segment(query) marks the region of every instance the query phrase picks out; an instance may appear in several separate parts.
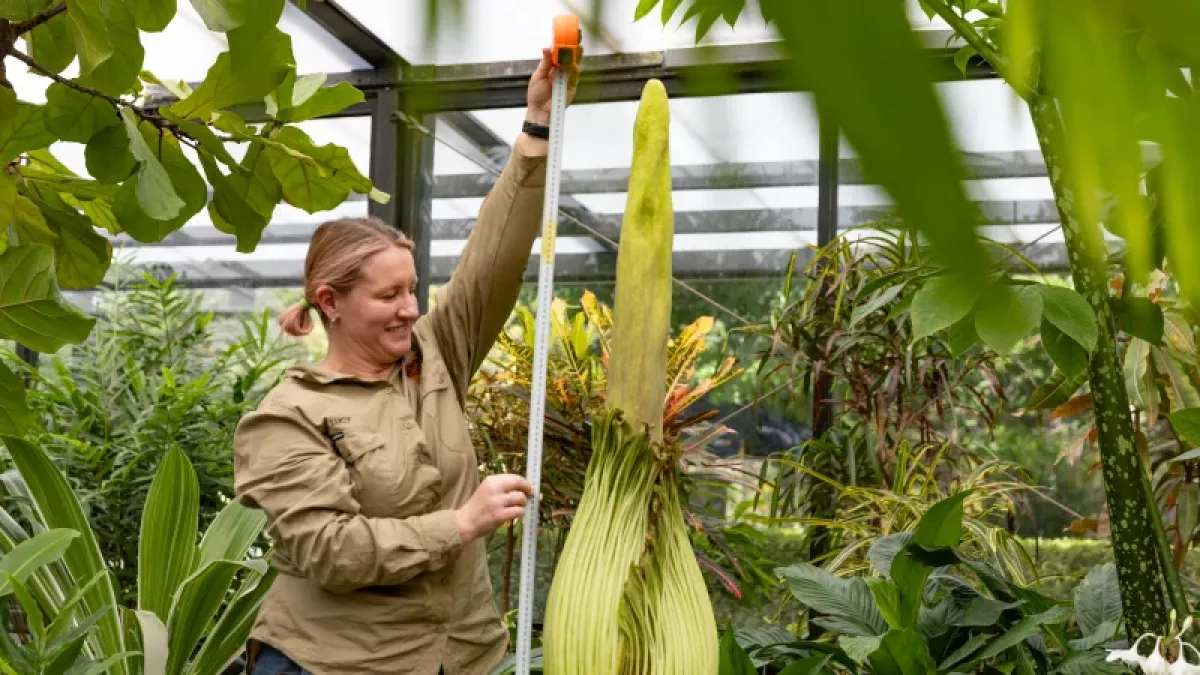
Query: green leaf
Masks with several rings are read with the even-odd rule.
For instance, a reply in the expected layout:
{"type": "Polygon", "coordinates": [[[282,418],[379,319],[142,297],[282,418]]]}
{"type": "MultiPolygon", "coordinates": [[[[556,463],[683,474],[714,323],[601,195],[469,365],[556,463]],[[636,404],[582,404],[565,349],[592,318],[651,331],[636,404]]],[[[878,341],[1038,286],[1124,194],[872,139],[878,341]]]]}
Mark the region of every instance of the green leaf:
{"type": "Polygon", "coordinates": [[[282,16],[284,0],[191,0],[193,6],[199,14],[209,30],[217,32],[227,32],[245,26],[262,28],[275,26],[282,16]]]}
{"type": "Polygon", "coordinates": [[[971,491],[966,489],[936,503],[928,509],[919,521],[913,537],[913,542],[928,549],[958,546],[962,535],[963,502],[971,491]]]}
{"type": "Polygon", "coordinates": [[[986,633],[979,633],[972,636],[938,665],[938,672],[958,672],[950,670],[953,666],[963,661],[977,651],[993,636],[986,633]]]}
{"type": "Polygon", "coordinates": [[[1011,354],[1023,340],[1034,332],[1040,324],[1043,312],[1043,300],[1036,287],[1030,286],[1016,287],[1001,283],[994,286],[982,296],[975,309],[976,329],[980,337],[988,347],[1001,354],[1011,354]]]}
{"type": "Polygon", "coordinates": [[[1034,391],[1024,406],[1029,410],[1053,409],[1068,401],[1074,393],[1088,381],[1088,374],[1084,373],[1070,379],[1060,370],[1056,370],[1045,382],[1034,391]]]}
{"type": "MultiPolygon", "coordinates": [[[[76,200],[78,206],[91,221],[94,227],[104,230],[113,235],[121,234],[122,230],[113,213],[111,204],[102,199],[84,201],[76,200]]],[[[111,243],[107,247],[111,261],[111,243]]]]}
{"type": "MultiPolygon", "coordinates": [[[[4,442],[11,458],[25,482],[33,499],[37,512],[47,528],[62,528],[74,530],[80,534],[68,548],[62,558],[68,572],[76,580],[90,579],[107,569],[101,555],[96,538],[77,498],[63,475],[44,451],[18,438],[4,437],[4,442]]],[[[117,613],[113,611],[106,614],[100,622],[97,631],[88,638],[97,654],[117,654],[125,650],[117,613]]],[[[101,581],[86,593],[82,604],[85,614],[91,614],[107,607],[116,607],[117,603],[111,575],[104,574],[101,581]]],[[[7,268],[0,260],[0,271],[7,268]]]]}
{"type": "MultiPolygon", "coordinates": [[[[167,628],[161,619],[153,612],[142,610],[136,610],[136,616],[141,634],[140,639],[142,646],[144,671],[149,674],[166,672],[170,642],[167,628]]],[[[216,634],[210,637],[216,638],[216,634]]]]}
{"type": "Polygon", "coordinates": [[[781,671],[779,675],[818,675],[823,672],[825,668],[832,656],[829,654],[816,654],[799,660],[790,664],[781,671]]]}
{"type": "Polygon", "coordinates": [[[12,21],[25,21],[32,18],[49,6],[51,0],[0,0],[0,19],[8,19],[12,21]]]}
{"type": "Polygon", "coordinates": [[[266,571],[265,565],[260,562],[260,567],[247,563],[218,560],[198,570],[187,579],[180,588],[171,609],[167,623],[170,642],[167,671],[171,673],[181,672],[201,639],[207,635],[207,628],[223,603],[237,573],[245,569],[266,571]]]}
{"type": "Polygon", "coordinates": [[[1071,607],[1059,605],[1039,614],[1026,616],[1019,621],[1011,628],[994,640],[972,658],[967,667],[956,668],[963,672],[969,672],[982,663],[1021,643],[1041,629],[1044,625],[1064,623],[1071,617],[1071,607]]]}
{"type": "Polygon", "coordinates": [[[1189,408],[1176,411],[1168,415],[1169,419],[1177,437],[1193,445],[1200,446],[1200,408],[1189,408]]]}
{"type": "Polygon", "coordinates": [[[290,36],[273,28],[264,33],[251,29],[238,29],[228,35],[230,50],[219,55],[203,81],[190,96],[173,104],[169,107],[173,114],[183,118],[208,120],[217,110],[238,104],[258,102],[279,85],[290,70],[295,68],[290,36]]]}
{"type": "Polygon", "coordinates": [[[0,86],[0,165],[7,164],[20,155],[33,149],[46,147],[57,139],[45,127],[44,107],[17,100],[13,90],[0,86]]]}
{"type": "Polygon", "coordinates": [[[97,89],[111,96],[118,97],[133,89],[138,83],[139,76],[143,66],[145,52],[134,17],[126,6],[125,2],[109,0],[104,3],[109,34],[113,48],[112,55],[91,72],[80,77],[80,82],[97,89]]]}
{"type": "Polygon", "coordinates": [[[899,532],[876,538],[872,543],[868,551],[868,558],[877,571],[886,577],[890,575],[890,568],[896,556],[905,548],[912,537],[912,532],[899,532]]]}
{"type": "MultiPolygon", "coordinates": [[[[44,531],[20,543],[0,559],[0,574],[8,575],[23,583],[38,569],[60,559],[71,544],[79,535],[77,531],[59,528],[44,531]]],[[[11,591],[4,579],[0,581],[0,597],[11,591]]]]}
{"type": "Polygon", "coordinates": [[[37,602],[33,598],[25,584],[10,574],[0,573],[0,585],[9,589],[17,598],[26,619],[26,624],[32,636],[34,645],[41,645],[45,640],[45,628],[44,617],[37,602]]]}
{"type": "Polygon", "coordinates": [[[234,500],[224,506],[202,537],[199,547],[197,567],[202,567],[215,560],[243,560],[255,542],[262,533],[267,524],[266,514],[258,509],[247,508],[234,500]]]}
{"type": "Polygon", "coordinates": [[[61,140],[81,143],[85,143],[100,130],[112,125],[119,124],[119,118],[114,107],[109,103],[101,98],[75,90],[55,81],[46,90],[47,103],[45,110],[46,119],[45,124],[47,129],[61,140]]]}
{"type": "Polygon", "coordinates": [[[879,649],[882,640],[882,636],[858,636],[844,635],[838,637],[838,644],[851,660],[861,665],[869,656],[873,652],[879,649]]]}
{"type": "Polygon", "coordinates": [[[1150,351],[1151,347],[1149,342],[1136,338],[1130,340],[1124,355],[1124,372],[1125,382],[1131,405],[1141,409],[1149,409],[1153,397],[1157,397],[1157,393],[1148,375],[1150,351]]]}
{"type": "Polygon", "coordinates": [[[727,628],[721,639],[719,655],[719,675],[756,675],[756,669],[753,662],[736,640],[733,628],[727,628]]]}
{"type": "Polygon", "coordinates": [[[960,358],[975,345],[979,343],[979,338],[975,328],[975,321],[969,314],[952,325],[948,332],[948,345],[954,358],[960,358]]]}
{"type": "MultiPolygon", "coordinates": [[[[295,106],[281,111],[278,120],[285,122],[296,122],[318,118],[337,113],[365,100],[364,94],[348,82],[342,81],[331,87],[320,88],[307,99],[295,106]]],[[[298,86],[296,96],[300,94],[298,86]]]]}
{"type": "Polygon", "coordinates": [[[45,244],[52,246],[57,240],[57,235],[49,228],[43,215],[36,205],[31,200],[24,196],[18,195],[16,205],[16,218],[14,224],[14,228],[23,245],[45,244]]]}
{"type": "Polygon", "coordinates": [[[191,672],[202,673],[213,673],[221,671],[245,645],[265,595],[272,585],[277,575],[276,568],[270,568],[262,575],[248,573],[236,595],[236,599],[228,605],[218,621],[208,635],[193,661],[194,666],[191,672]]]}
{"type": "Polygon", "coordinates": [[[971,58],[979,55],[977,50],[969,45],[964,45],[957,50],[954,56],[953,61],[956,68],[965,76],[967,67],[971,58]]]}
{"type": "Polygon", "coordinates": [[[109,183],[117,183],[125,181],[138,168],[137,160],[131,151],[130,139],[123,124],[104,128],[87,142],[85,150],[85,159],[88,173],[98,181],[109,183]]]}
{"type": "Polygon", "coordinates": [[[1016,608],[1020,605],[1014,602],[1004,602],[984,596],[978,596],[970,599],[965,608],[963,615],[957,620],[956,625],[966,627],[987,627],[995,626],[1004,612],[1016,608]]]}
{"type": "Polygon", "coordinates": [[[18,193],[16,185],[6,172],[0,172],[0,233],[5,232],[8,225],[12,223],[16,218],[18,193]]]}
{"type": "Polygon", "coordinates": [[[126,133],[130,141],[130,151],[139,163],[137,185],[136,189],[138,202],[143,212],[150,218],[156,220],[168,221],[178,216],[185,206],[184,201],[177,195],[167,172],[139,130],[137,116],[128,108],[122,108],[121,112],[126,128],[126,133]]]}
{"type": "Polygon", "coordinates": [[[75,45],[71,38],[67,19],[63,14],[40,25],[24,36],[32,58],[49,71],[57,74],[65,70],[74,60],[76,56],[75,45]]]}
{"type": "Polygon", "coordinates": [[[1105,622],[1096,627],[1091,633],[1085,633],[1084,637],[1068,641],[1068,647],[1074,651],[1085,651],[1102,645],[1113,639],[1119,627],[1119,623],[1109,622],[1105,622]]]}
{"type": "Polygon", "coordinates": [[[887,627],[876,605],[869,587],[861,578],[842,579],[821,568],[803,562],[777,570],[776,574],[787,580],[791,592],[795,598],[805,605],[820,613],[835,616],[845,621],[860,636],[881,635],[887,627]]]}
{"type": "Polygon", "coordinates": [[[901,283],[890,287],[881,291],[876,294],[868,301],[854,308],[849,325],[853,327],[861,321],[865,317],[879,310],[894,300],[904,288],[904,284],[901,283]]]}
{"type": "Polygon", "coordinates": [[[54,353],[65,344],[82,342],[89,334],[95,322],[61,297],[55,282],[54,255],[51,249],[41,246],[18,246],[8,248],[0,257],[0,336],[11,339],[39,352],[54,353]]]}
{"type": "Polygon", "coordinates": [[[1147,298],[1134,296],[1114,299],[1113,304],[1119,319],[1119,327],[1121,331],[1157,346],[1161,346],[1165,328],[1165,321],[1161,308],[1155,303],[1147,298]]]}
{"type": "Polygon", "coordinates": [[[51,207],[39,204],[49,223],[57,230],[58,236],[54,244],[57,279],[60,288],[73,289],[92,289],[101,283],[110,266],[113,246],[109,240],[95,232],[90,219],[73,210],[51,207]]]}
{"type": "Polygon", "coordinates": [[[138,30],[146,32],[159,32],[165,29],[174,17],[177,10],[177,0],[125,0],[135,19],[138,30]]]}
{"type": "Polygon", "coordinates": [[[7,366],[0,362],[0,435],[8,435],[19,436],[23,435],[31,423],[32,417],[26,400],[23,382],[7,366]]]}
{"type": "Polygon", "coordinates": [[[925,644],[914,630],[891,630],[884,636],[878,649],[871,653],[869,661],[873,675],[932,675],[934,671],[932,660],[925,644]]]}
{"type": "Polygon", "coordinates": [[[107,23],[101,0],[72,0],[67,4],[66,17],[69,31],[80,59],[80,73],[85,76],[91,73],[113,55],[114,51],[107,27],[107,23]]]}
{"type": "MultiPolygon", "coordinates": [[[[138,242],[159,242],[168,234],[177,230],[204,207],[208,199],[208,186],[191,161],[183,154],[175,137],[168,134],[155,145],[159,150],[158,158],[170,179],[172,185],[185,204],[182,210],[171,220],[161,220],[150,217],[141,207],[136,188],[139,182],[131,180],[124,183],[117,192],[113,205],[113,212],[124,230],[138,242]]],[[[142,138],[148,141],[147,134],[156,133],[150,125],[142,123],[142,138]]]]}
{"type": "Polygon", "coordinates": [[[896,584],[889,579],[877,578],[869,578],[865,580],[870,589],[880,614],[891,628],[902,628],[905,624],[901,613],[899,592],[896,584]]]}
{"type": "Polygon", "coordinates": [[[1084,635],[1089,635],[1097,631],[1099,627],[1106,623],[1119,623],[1122,611],[1117,571],[1113,563],[1106,563],[1094,567],[1076,589],[1074,595],[1075,610],[1079,626],[1084,635]]]}
{"type": "Polygon", "coordinates": [[[1098,339],[1098,325],[1095,313],[1080,294],[1068,288],[1045,285],[1038,286],[1043,301],[1044,311],[1043,318],[1090,353],[1095,349],[1098,339]]]}
{"type": "Polygon", "coordinates": [[[194,470],[179,446],[173,446],[158,469],[151,483],[142,517],[138,548],[138,609],[153,612],[163,620],[168,617],[173,596],[194,569],[199,511],[199,486],[194,470]]]}
{"type": "Polygon", "coordinates": [[[208,205],[209,213],[218,229],[237,236],[237,249],[240,253],[253,251],[259,242],[262,233],[269,221],[269,216],[261,215],[241,194],[235,183],[239,183],[246,189],[252,177],[241,176],[241,181],[236,180],[240,176],[227,176],[222,173],[211,156],[202,151],[199,156],[208,181],[213,187],[213,198],[208,205]]]}
{"type": "Polygon", "coordinates": [[[1053,675],[1127,675],[1131,672],[1124,664],[1107,662],[1106,658],[1107,654],[1102,651],[1093,650],[1072,655],[1059,664],[1053,675]]]}
{"type": "Polygon", "coordinates": [[[309,213],[330,210],[344,202],[352,189],[328,162],[339,152],[332,144],[317,148],[303,132],[294,127],[286,127],[276,132],[275,137],[278,144],[268,146],[266,154],[273,172],[282,188],[283,197],[288,203],[309,213]],[[297,152],[304,156],[297,158],[297,152]]]}
{"type": "Polygon", "coordinates": [[[1041,340],[1044,348],[1056,365],[1067,377],[1072,378],[1082,375],[1086,375],[1089,365],[1089,359],[1088,352],[1076,341],[1061,331],[1052,323],[1044,319],[1041,326],[1041,340]]]}
{"type": "MultiPolygon", "coordinates": [[[[798,90],[813,91],[817,107],[837,123],[849,142],[857,151],[868,181],[883,186],[893,198],[899,217],[926,237],[936,255],[959,279],[966,293],[983,290],[992,263],[974,231],[979,215],[965,193],[966,172],[950,132],[946,114],[934,91],[933,65],[915,36],[904,3],[879,0],[864,7],[861,3],[814,0],[770,0],[772,17],[790,57],[786,62],[790,84],[798,90]],[[913,171],[913,158],[921,158],[920,171],[913,171]]],[[[945,328],[959,319],[961,314],[946,322],[945,328]]]]}
{"type": "Polygon", "coordinates": [[[660,0],[640,0],[634,12],[634,20],[635,22],[640,20],[650,13],[658,4],[660,0]]]}
{"type": "Polygon", "coordinates": [[[970,314],[975,305],[978,294],[969,287],[953,277],[944,276],[931,279],[915,293],[910,310],[913,327],[913,339],[919,339],[950,327],[970,314]]]}
{"type": "Polygon", "coordinates": [[[227,151],[225,144],[207,125],[189,121],[174,115],[168,108],[162,111],[163,116],[177,124],[184,133],[197,141],[199,146],[227,166],[237,167],[238,163],[227,151]]]}

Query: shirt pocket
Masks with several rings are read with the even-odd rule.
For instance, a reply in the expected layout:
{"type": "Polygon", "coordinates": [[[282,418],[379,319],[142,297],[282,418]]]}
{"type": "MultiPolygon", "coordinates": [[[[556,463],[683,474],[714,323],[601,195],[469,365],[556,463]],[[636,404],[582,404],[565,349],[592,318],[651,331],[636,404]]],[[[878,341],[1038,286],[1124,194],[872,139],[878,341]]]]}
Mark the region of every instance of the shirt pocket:
{"type": "Polygon", "coordinates": [[[391,443],[384,435],[366,429],[347,429],[334,442],[336,450],[347,465],[353,483],[355,499],[360,503],[364,515],[379,517],[390,515],[403,493],[403,486],[411,469],[411,452],[403,444],[391,443]]]}

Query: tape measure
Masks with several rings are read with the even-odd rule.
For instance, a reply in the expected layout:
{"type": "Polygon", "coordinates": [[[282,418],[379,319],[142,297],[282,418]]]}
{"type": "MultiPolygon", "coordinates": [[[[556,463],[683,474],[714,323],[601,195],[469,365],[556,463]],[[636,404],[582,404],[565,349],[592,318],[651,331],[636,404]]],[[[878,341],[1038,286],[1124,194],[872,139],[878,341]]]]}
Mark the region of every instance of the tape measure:
{"type": "Polygon", "coordinates": [[[541,474],[543,451],[543,423],[545,416],[546,378],[549,346],[550,314],[552,308],[555,246],[557,232],[564,119],[566,109],[568,84],[567,73],[561,68],[578,65],[581,55],[582,35],[578,18],[573,15],[559,15],[554,17],[551,59],[556,68],[552,82],[552,103],[543,213],[543,224],[538,283],[528,445],[525,476],[533,488],[533,497],[527,501],[523,522],[519,587],[515,675],[528,675],[530,667],[536,562],[539,527],[539,504],[541,493],[541,474]]]}

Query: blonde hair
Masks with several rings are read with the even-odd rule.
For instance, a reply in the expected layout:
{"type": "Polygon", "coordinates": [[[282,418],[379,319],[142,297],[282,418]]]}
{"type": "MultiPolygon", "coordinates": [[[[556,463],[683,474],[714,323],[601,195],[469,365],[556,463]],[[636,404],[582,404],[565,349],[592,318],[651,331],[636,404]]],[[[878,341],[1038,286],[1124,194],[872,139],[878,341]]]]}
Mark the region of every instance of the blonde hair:
{"type": "Polygon", "coordinates": [[[314,232],[306,257],[304,299],[286,309],[277,319],[283,331],[293,336],[305,336],[314,328],[309,310],[316,310],[324,325],[328,326],[328,319],[316,303],[316,290],[326,284],[341,294],[349,291],[359,279],[365,262],[372,256],[393,246],[412,251],[414,242],[376,217],[338,219],[322,223],[314,232]]]}

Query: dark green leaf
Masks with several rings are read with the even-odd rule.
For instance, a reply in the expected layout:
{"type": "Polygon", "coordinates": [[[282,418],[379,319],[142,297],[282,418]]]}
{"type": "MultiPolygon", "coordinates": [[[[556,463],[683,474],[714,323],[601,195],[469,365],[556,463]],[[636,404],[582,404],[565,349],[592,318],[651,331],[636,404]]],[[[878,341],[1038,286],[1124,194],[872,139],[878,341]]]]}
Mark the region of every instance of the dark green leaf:
{"type": "Polygon", "coordinates": [[[1094,567],[1076,589],[1074,595],[1075,610],[1080,629],[1086,636],[1094,633],[1102,624],[1120,622],[1122,610],[1116,566],[1110,562],[1094,567]]]}
{"type": "Polygon", "coordinates": [[[14,21],[24,21],[32,18],[50,5],[51,0],[0,0],[0,19],[8,19],[14,21]]]}
{"type": "Polygon", "coordinates": [[[60,288],[75,289],[90,289],[100,285],[110,265],[112,249],[110,241],[95,232],[90,219],[71,208],[54,193],[44,194],[50,201],[35,201],[48,223],[58,235],[54,243],[57,280],[60,288]]]}
{"type": "Polygon", "coordinates": [[[0,257],[0,337],[11,339],[39,352],[52,353],[69,343],[80,343],[90,333],[95,321],[62,298],[57,288],[53,250],[42,246],[17,246],[8,248],[0,257]]]}
{"type": "Polygon", "coordinates": [[[891,628],[900,628],[905,626],[900,607],[901,602],[897,585],[888,579],[878,578],[868,578],[866,581],[881,615],[891,628]]]}
{"type": "Polygon", "coordinates": [[[163,621],[167,621],[174,595],[194,570],[199,512],[199,485],[194,469],[178,446],[174,446],[160,465],[151,483],[142,517],[138,548],[138,609],[153,612],[163,621]]]}
{"type": "Polygon", "coordinates": [[[929,508],[919,521],[912,542],[928,549],[957,546],[962,536],[963,500],[971,493],[967,490],[955,494],[938,502],[929,508]]]}
{"type": "Polygon", "coordinates": [[[1054,675],[1127,675],[1131,672],[1124,664],[1107,662],[1105,652],[1093,650],[1070,656],[1058,665],[1054,675]]]}
{"type": "Polygon", "coordinates": [[[854,628],[854,635],[880,635],[886,630],[886,625],[876,606],[870,590],[861,578],[842,579],[821,568],[803,562],[788,567],[777,569],[776,573],[787,581],[792,594],[803,604],[823,614],[833,615],[846,621],[854,628]]]}
{"type": "Polygon", "coordinates": [[[985,633],[980,633],[972,636],[939,664],[938,669],[939,672],[958,672],[950,670],[953,666],[961,662],[969,657],[977,651],[993,636],[985,633]]]}
{"type": "Polygon", "coordinates": [[[1089,364],[1088,354],[1080,344],[1062,332],[1047,320],[1043,320],[1041,328],[1041,339],[1043,346],[1054,362],[1065,375],[1070,378],[1086,375],[1089,364]]]}
{"type": "Polygon", "coordinates": [[[23,153],[33,149],[46,147],[57,139],[45,128],[44,107],[18,101],[13,90],[0,86],[0,165],[7,164],[23,153]]]}
{"type": "Polygon", "coordinates": [[[101,98],[74,90],[56,81],[50,85],[46,92],[47,102],[45,110],[46,119],[45,124],[47,129],[61,140],[82,143],[86,143],[99,131],[109,126],[119,124],[120,120],[114,107],[109,103],[101,98]]]}
{"type": "Polygon", "coordinates": [[[918,339],[931,335],[936,332],[950,327],[970,314],[978,296],[976,292],[953,277],[938,277],[928,281],[915,293],[910,310],[913,328],[913,338],[918,339]]]}
{"type": "Polygon", "coordinates": [[[124,124],[104,128],[89,140],[85,149],[86,166],[90,175],[98,181],[109,183],[117,183],[125,181],[137,167],[137,161],[130,149],[130,140],[124,124]]]}
{"type": "Polygon", "coordinates": [[[823,672],[824,668],[831,658],[830,654],[818,654],[801,659],[790,664],[780,672],[780,675],[818,675],[823,672]]]}
{"type": "Polygon", "coordinates": [[[970,599],[966,605],[964,612],[955,625],[969,627],[988,627],[996,625],[1003,613],[1008,610],[1018,607],[1018,603],[1000,601],[984,596],[978,596],[970,599]]]}
{"type": "Polygon", "coordinates": [[[1095,349],[1098,338],[1098,326],[1095,313],[1080,294],[1068,288],[1045,285],[1039,286],[1044,308],[1044,319],[1053,325],[1064,334],[1068,336],[1090,353],[1095,349]]]}
{"type": "Polygon", "coordinates": [[[919,613],[917,624],[921,636],[927,640],[940,637],[956,626],[965,609],[957,596],[948,593],[942,600],[932,607],[921,606],[919,613]]]}
{"type": "Polygon", "coordinates": [[[182,118],[208,120],[215,111],[237,104],[258,102],[279,85],[290,70],[294,68],[290,37],[273,28],[265,33],[249,29],[239,29],[228,34],[230,50],[219,55],[200,86],[190,96],[173,104],[170,111],[182,118]]]}
{"type": "MultiPolygon", "coordinates": [[[[18,193],[16,185],[6,172],[0,172],[0,232],[6,233],[8,225],[14,221],[16,217],[18,193]]],[[[1,252],[4,246],[0,246],[1,252]]]]}
{"type": "MultiPolygon", "coordinates": [[[[790,56],[787,68],[791,84],[799,90],[813,91],[818,108],[834,120],[857,151],[868,181],[883,186],[894,200],[899,217],[926,236],[937,257],[953,271],[968,294],[984,289],[991,262],[974,230],[979,215],[965,193],[966,172],[951,136],[945,113],[934,91],[934,67],[914,34],[903,3],[881,0],[864,3],[815,0],[769,0],[777,29],[790,56]],[[914,170],[913,158],[920,158],[920,170],[914,170]]],[[[945,323],[946,328],[962,317],[958,314],[945,323]]]]}
{"type": "Polygon", "coordinates": [[[1073,378],[1068,378],[1061,370],[1056,370],[1045,382],[1034,391],[1025,405],[1028,410],[1052,409],[1056,408],[1069,400],[1088,380],[1088,374],[1085,373],[1073,378]]]}
{"type": "Polygon", "coordinates": [[[207,125],[189,121],[179,117],[166,108],[163,112],[164,117],[176,123],[184,134],[196,140],[201,148],[221,162],[228,166],[237,167],[238,163],[228,152],[223,141],[207,125]]]}
{"type": "Polygon", "coordinates": [[[1200,446],[1200,408],[1189,408],[1176,411],[1169,415],[1170,422],[1178,438],[1194,445],[1200,446]]]}
{"type": "Polygon", "coordinates": [[[113,55],[114,51],[108,30],[102,0],[72,0],[67,4],[66,17],[69,31],[80,59],[80,74],[85,76],[91,73],[101,64],[113,55]]]}
{"type": "Polygon", "coordinates": [[[891,630],[884,636],[878,649],[871,653],[869,661],[873,675],[927,675],[933,672],[933,665],[927,648],[916,631],[910,630],[891,630]]]}
{"type": "Polygon", "coordinates": [[[32,418],[25,396],[24,383],[0,361],[0,435],[22,436],[31,422],[32,418]]]}
{"type": "Polygon", "coordinates": [[[1157,346],[1161,346],[1163,337],[1165,320],[1161,309],[1155,302],[1143,297],[1131,296],[1113,300],[1114,309],[1118,314],[1120,330],[1157,346]]]}
{"type": "Polygon", "coordinates": [[[990,643],[972,658],[968,667],[959,668],[964,672],[969,672],[977,665],[986,661],[1019,644],[1040,630],[1047,624],[1060,624],[1065,622],[1071,617],[1071,608],[1060,605],[1040,614],[1025,616],[1008,630],[990,643]]]}
{"type": "Polygon", "coordinates": [[[974,318],[968,315],[951,326],[948,332],[948,345],[954,358],[960,358],[975,345],[979,343],[979,338],[976,331],[974,318]]]}
{"type": "Polygon", "coordinates": [[[18,194],[17,201],[16,218],[14,227],[23,245],[39,244],[52,246],[57,241],[57,236],[49,227],[43,215],[36,205],[30,199],[18,194]]]}
{"type": "Polygon", "coordinates": [[[909,629],[916,629],[920,611],[923,604],[925,586],[929,576],[934,568],[916,560],[904,551],[893,560],[890,572],[898,591],[898,600],[896,609],[897,621],[894,627],[909,629]]]}
{"type": "Polygon", "coordinates": [[[1120,624],[1113,622],[1105,622],[1096,627],[1091,633],[1085,633],[1084,637],[1068,641],[1068,647],[1074,651],[1085,651],[1102,645],[1113,639],[1120,624]]]}
{"type": "Polygon", "coordinates": [[[126,0],[135,19],[138,29],[145,32],[159,32],[165,29],[174,17],[177,10],[177,0],[126,0]]]}
{"type": "Polygon", "coordinates": [[[753,662],[737,641],[733,629],[729,628],[724,633],[721,639],[719,658],[719,675],[756,675],[756,670],[753,662]]]}
{"type": "Polygon", "coordinates": [[[348,82],[342,81],[331,87],[322,87],[305,100],[295,102],[295,106],[281,111],[278,119],[285,122],[297,122],[322,117],[339,112],[365,100],[363,93],[348,82]]]}
{"type": "MultiPolygon", "coordinates": [[[[257,212],[233,184],[233,177],[227,177],[220,170],[215,161],[207,152],[201,151],[199,157],[209,184],[213,186],[213,198],[208,207],[210,215],[214,215],[214,223],[220,223],[231,228],[238,239],[237,246],[238,252],[249,252],[254,250],[260,239],[261,233],[268,223],[269,218],[257,212]]],[[[243,181],[248,182],[251,178],[243,176],[243,181]]]]}
{"type": "Polygon", "coordinates": [[[217,32],[228,32],[246,25],[260,28],[275,27],[282,15],[284,0],[191,0],[193,6],[200,15],[209,30],[217,32]]]}
{"type": "Polygon", "coordinates": [[[868,558],[877,571],[886,577],[890,575],[890,569],[894,559],[905,547],[911,539],[912,534],[908,532],[899,532],[876,538],[872,543],[868,552],[868,558]]]}
{"type": "Polygon", "coordinates": [[[1043,311],[1042,297],[1035,286],[1016,287],[1002,283],[994,286],[981,297],[975,309],[975,325],[979,336],[988,347],[1001,354],[1009,354],[1026,338],[1036,330],[1041,322],[1043,311]]]}
{"type": "Polygon", "coordinates": [[[130,141],[130,151],[139,163],[136,190],[137,199],[141,209],[146,216],[154,220],[169,221],[177,217],[186,205],[176,192],[169,175],[157,156],[139,130],[138,120],[135,114],[128,108],[122,108],[121,112],[126,128],[126,134],[130,141]]]}
{"type": "Polygon", "coordinates": [[[24,36],[32,58],[49,71],[55,73],[60,73],[72,63],[76,55],[75,46],[70,35],[67,19],[63,14],[40,25],[24,36]]]}
{"type": "Polygon", "coordinates": [[[112,55],[91,72],[80,77],[80,82],[93,87],[111,96],[120,96],[129,91],[137,84],[143,65],[145,53],[134,18],[124,2],[110,0],[104,4],[108,30],[113,49],[112,55]]]}

